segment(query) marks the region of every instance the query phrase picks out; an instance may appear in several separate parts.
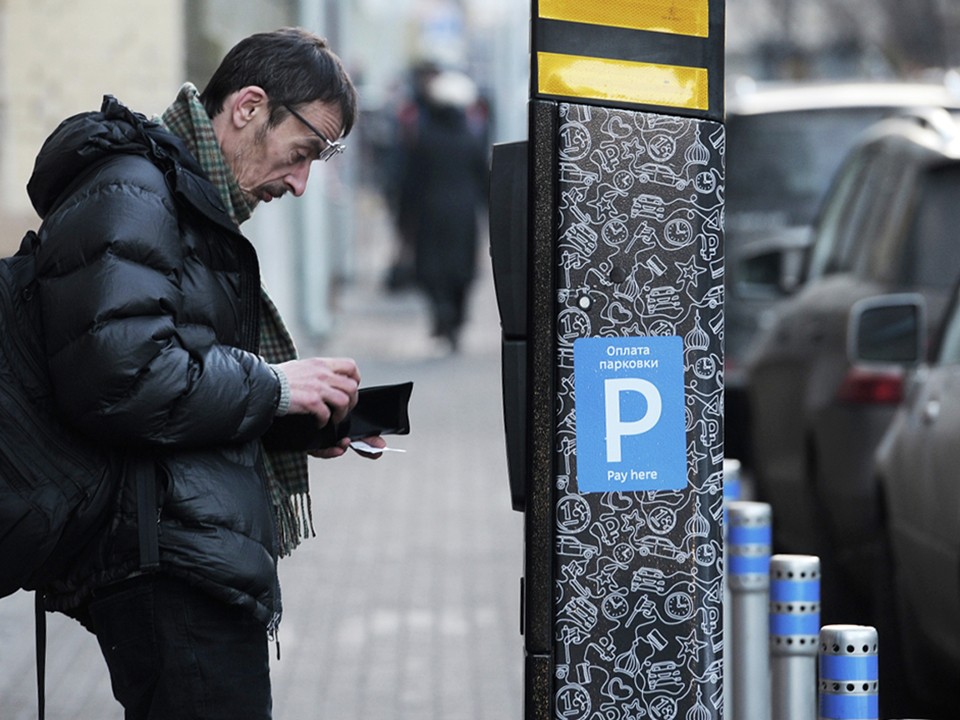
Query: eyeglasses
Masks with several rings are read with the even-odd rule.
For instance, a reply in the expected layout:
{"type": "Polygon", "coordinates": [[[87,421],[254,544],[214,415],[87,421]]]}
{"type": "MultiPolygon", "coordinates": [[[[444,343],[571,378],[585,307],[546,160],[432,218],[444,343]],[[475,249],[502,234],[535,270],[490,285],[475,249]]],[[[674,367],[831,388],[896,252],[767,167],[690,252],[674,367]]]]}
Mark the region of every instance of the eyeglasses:
{"type": "Polygon", "coordinates": [[[318,155],[317,159],[323,161],[328,161],[345,150],[345,146],[341,143],[337,141],[332,141],[316,128],[288,104],[284,102],[282,105],[288,111],[321,140],[324,142],[325,146],[318,155]]]}

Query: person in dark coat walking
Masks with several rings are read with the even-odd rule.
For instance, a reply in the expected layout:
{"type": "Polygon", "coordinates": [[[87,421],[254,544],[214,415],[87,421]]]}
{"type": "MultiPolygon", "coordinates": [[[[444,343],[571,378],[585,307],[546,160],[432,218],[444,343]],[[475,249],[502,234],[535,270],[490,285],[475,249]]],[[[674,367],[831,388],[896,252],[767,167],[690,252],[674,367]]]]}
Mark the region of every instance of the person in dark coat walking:
{"type": "MultiPolygon", "coordinates": [[[[162,117],[151,121],[107,95],[100,110],[67,118],[43,144],[27,191],[42,221],[37,252],[38,284],[48,362],[57,406],[65,422],[108,451],[119,486],[115,508],[100,533],[81,548],[71,569],[42,590],[44,604],[78,619],[97,636],[127,720],[214,718],[265,720],[272,715],[267,641],[279,624],[281,609],[276,562],[296,546],[309,523],[306,451],[267,452],[262,439],[299,414],[315,415],[317,428],[343,419],[356,404],[361,373],[349,358],[297,358],[291,338],[261,284],[257,254],[239,228],[259,203],[304,192],[313,161],[335,158],[356,117],[357,95],[341,64],[321,37],[290,28],[248,37],[229,52],[202,93],[188,82],[162,117]]],[[[347,451],[346,439],[318,454],[333,458],[347,451]]]]}
{"type": "Polygon", "coordinates": [[[475,274],[479,215],[486,198],[487,168],[484,133],[469,123],[468,111],[478,102],[476,87],[467,76],[457,72],[445,71],[436,75],[427,84],[426,99],[404,162],[399,214],[401,228],[405,236],[412,239],[416,281],[427,295],[431,308],[434,336],[443,337],[455,351],[465,317],[468,291],[475,274]]]}

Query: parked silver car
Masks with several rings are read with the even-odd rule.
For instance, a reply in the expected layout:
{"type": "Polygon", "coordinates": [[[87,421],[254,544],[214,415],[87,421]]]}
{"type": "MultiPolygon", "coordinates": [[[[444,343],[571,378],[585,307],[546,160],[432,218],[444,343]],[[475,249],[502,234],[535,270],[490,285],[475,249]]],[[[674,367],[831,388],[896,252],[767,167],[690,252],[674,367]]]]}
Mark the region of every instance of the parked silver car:
{"type": "Polygon", "coordinates": [[[851,307],[862,298],[892,292],[917,292],[925,298],[930,323],[939,321],[960,266],[960,125],[943,109],[882,121],[870,129],[846,159],[828,193],[817,224],[799,292],[776,306],[748,366],[748,388],[756,493],[774,508],[774,543],[778,551],[817,554],[825,561],[824,616],[828,621],[835,606],[827,591],[863,610],[855,621],[869,622],[869,596],[878,529],[877,496],[872,467],[873,454],[902,397],[903,372],[898,367],[866,368],[848,361],[847,326],[851,307]]]}
{"type": "Polygon", "coordinates": [[[940,84],[866,83],[831,83],[783,83],[759,85],[740,83],[728,93],[726,104],[725,311],[725,454],[750,466],[745,364],[764,312],[798,285],[803,255],[810,241],[810,228],[823,195],[844,156],[864,129],[879,120],[905,108],[955,105],[957,101],[940,84]]]}
{"type": "MultiPolygon", "coordinates": [[[[875,470],[878,481],[881,513],[887,544],[879,572],[892,578],[894,600],[891,618],[900,631],[892,640],[899,647],[898,662],[916,697],[932,703],[923,716],[954,718],[960,703],[960,566],[960,308],[956,291],[950,309],[927,354],[923,299],[916,296],[885,296],[864,301],[855,307],[851,318],[852,355],[855,362],[876,368],[915,367],[909,375],[904,399],[877,450],[875,470]]],[[[884,577],[878,577],[878,590],[883,588],[884,577]]]]}

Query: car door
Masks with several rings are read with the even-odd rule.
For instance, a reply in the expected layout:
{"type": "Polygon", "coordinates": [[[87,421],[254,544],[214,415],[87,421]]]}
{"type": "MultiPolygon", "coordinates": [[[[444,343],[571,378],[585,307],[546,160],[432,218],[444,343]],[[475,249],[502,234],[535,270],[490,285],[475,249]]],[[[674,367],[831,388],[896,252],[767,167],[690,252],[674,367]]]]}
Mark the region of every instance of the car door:
{"type": "Polygon", "coordinates": [[[885,480],[891,540],[897,572],[897,582],[907,601],[907,611],[929,641],[960,663],[960,506],[960,312],[954,311],[946,324],[936,361],[920,376],[908,398],[908,403],[892,431],[897,436],[889,467],[894,469],[885,480]]]}

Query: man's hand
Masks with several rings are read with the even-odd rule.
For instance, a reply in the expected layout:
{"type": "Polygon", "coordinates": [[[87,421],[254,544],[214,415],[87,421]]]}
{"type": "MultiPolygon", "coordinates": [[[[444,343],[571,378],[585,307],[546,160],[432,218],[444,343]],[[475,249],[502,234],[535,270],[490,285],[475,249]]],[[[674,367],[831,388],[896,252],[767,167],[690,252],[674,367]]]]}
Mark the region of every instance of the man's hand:
{"type": "Polygon", "coordinates": [[[278,366],[285,374],[290,386],[290,399],[289,414],[314,414],[318,419],[321,427],[330,422],[340,423],[357,403],[360,373],[354,360],[347,358],[307,358],[283,363],[278,366]]]}
{"type": "MultiPolygon", "coordinates": [[[[350,438],[342,438],[336,446],[311,452],[310,454],[315,457],[329,459],[339,457],[346,453],[350,446],[351,441],[350,438]]],[[[386,447],[386,441],[380,436],[363,437],[363,441],[373,447],[378,448],[386,447]]],[[[365,458],[376,460],[384,453],[370,453],[354,448],[355,452],[365,458]]]]}

